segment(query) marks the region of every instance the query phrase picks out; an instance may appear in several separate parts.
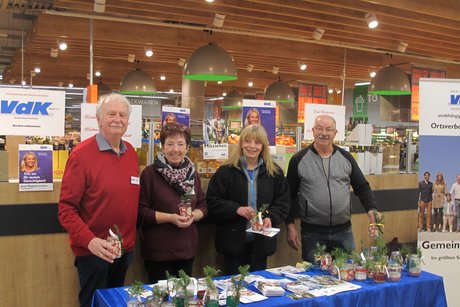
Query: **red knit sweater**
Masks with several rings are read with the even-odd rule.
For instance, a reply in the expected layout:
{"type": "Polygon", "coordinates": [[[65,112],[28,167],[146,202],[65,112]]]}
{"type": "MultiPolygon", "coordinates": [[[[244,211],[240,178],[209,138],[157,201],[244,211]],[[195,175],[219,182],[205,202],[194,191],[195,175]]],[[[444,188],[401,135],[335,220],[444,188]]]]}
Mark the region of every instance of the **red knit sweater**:
{"type": "Polygon", "coordinates": [[[106,239],[109,234],[108,230],[117,224],[123,237],[123,247],[128,251],[133,249],[135,244],[137,211],[138,211],[139,183],[134,184],[133,178],[139,178],[137,155],[132,146],[126,142],[127,151],[120,156],[111,151],[100,151],[95,137],[91,137],[74,148],[67,162],[62,182],[58,210],[59,221],[69,234],[71,248],[76,256],[92,255],[87,246],[91,240],[96,237],[106,239]]]}

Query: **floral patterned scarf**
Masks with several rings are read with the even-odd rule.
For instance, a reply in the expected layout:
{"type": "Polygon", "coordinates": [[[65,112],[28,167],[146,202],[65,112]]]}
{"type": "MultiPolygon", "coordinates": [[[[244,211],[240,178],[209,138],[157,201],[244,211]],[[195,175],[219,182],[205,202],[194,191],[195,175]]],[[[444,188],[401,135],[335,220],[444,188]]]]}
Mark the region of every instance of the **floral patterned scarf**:
{"type": "Polygon", "coordinates": [[[172,167],[167,161],[163,152],[159,152],[154,162],[155,168],[172,187],[176,191],[181,195],[185,194],[189,189],[194,187],[195,179],[195,168],[193,162],[186,156],[183,161],[179,167],[172,167]]]}

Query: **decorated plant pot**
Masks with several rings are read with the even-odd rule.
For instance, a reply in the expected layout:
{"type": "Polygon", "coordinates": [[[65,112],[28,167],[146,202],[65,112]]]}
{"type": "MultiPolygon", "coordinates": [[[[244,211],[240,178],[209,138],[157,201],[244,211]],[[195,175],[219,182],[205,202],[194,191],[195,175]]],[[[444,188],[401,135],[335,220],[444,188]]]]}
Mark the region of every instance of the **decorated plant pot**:
{"type": "Polygon", "coordinates": [[[355,277],[355,270],[353,265],[349,263],[346,263],[339,271],[340,275],[340,279],[344,281],[352,281],[355,277]]]}
{"type": "Polygon", "coordinates": [[[331,271],[332,267],[332,262],[333,264],[332,257],[328,252],[321,257],[320,264],[320,269],[324,271],[331,271]]]}
{"type": "Polygon", "coordinates": [[[389,264],[387,270],[388,268],[388,281],[392,281],[395,282],[400,281],[401,277],[402,267],[397,263],[391,263],[393,264],[389,264]]]}
{"type": "Polygon", "coordinates": [[[263,229],[263,224],[261,214],[259,214],[255,212],[253,212],[253,215],[251,219],[250,220],[251,229],[255,231],[262,231],[263,229]]]}
{"type": "Polygon", "coordinates": [[[419,256],[415,254],[411,254],[408,259],[408,265],[409,275],[412,276],[416,277],[420,276],[421,272],[421,260],[419,256]]]}
{"type": "Polygon", "coordinates": [[[188,218],[192,217],[192,210],[191,203],[187,202],[182,202],[178,205],[179,209],[179,213],[181,216],[188,217],[188,218]]]}
{"type": "Polygon", "coordinates": [[[374,282],[381,283],[385,282],[386,280],[387,275],[386,272],[386,267],[383,265],[376,265],[376,266],[373,272],[373,278],[374,282]]]}
{"type": "Polygon", "coordinates": [[[111,253],[117,258],[120,258],[122,254],[122,242],[118,239],[111,236],[108,236],[107,238],[107,242],[111,245],[112,249],[111,253]]]}
{"type": "Polygon", "coordinates": [[[363,266],[357,266],[355,269],[355,280],[362,281],[366,280],[367,278],[367,269],[363,266]]]}
{"type": "Polygon", "coordinates": [[[375,238],[379,237],[382,232],[383,234],[383,229],[384,225],[382,224],[376,224],[370,223],[368,227],[368,236],[371,238],[375,238]]]}

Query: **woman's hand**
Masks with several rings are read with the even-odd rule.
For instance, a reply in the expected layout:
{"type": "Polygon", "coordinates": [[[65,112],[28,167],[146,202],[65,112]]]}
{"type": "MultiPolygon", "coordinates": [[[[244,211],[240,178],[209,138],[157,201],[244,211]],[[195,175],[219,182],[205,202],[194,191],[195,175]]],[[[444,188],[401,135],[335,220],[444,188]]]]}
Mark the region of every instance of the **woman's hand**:
{"type": "Polygon", "coordinates": [[[176,214],[170,214],[170,222],[180,228],[187,228],[193,223],[194,219],[190,217],[187,217],[176,214]]]}
{"type": "Polygon", "coordinates": [[[250,219],[257,213],[250,207],[246,206],[242,206],[237,209],[237,214],[249,220],[250,219]]]}
{"type": "Polygon", "coordinates": [[[268,218],[264,218],[263,221],[263,228],[266,229],[271,228],[272,226],[271,219],[267,217],[268,218]]]}

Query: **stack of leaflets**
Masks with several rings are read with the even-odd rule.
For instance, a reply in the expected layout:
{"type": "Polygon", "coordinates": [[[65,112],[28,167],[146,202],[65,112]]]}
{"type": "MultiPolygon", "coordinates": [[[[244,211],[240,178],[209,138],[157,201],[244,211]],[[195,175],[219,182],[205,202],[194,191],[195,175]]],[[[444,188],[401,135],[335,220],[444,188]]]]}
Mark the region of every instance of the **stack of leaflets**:
{"type": "Polygon", "coordinates": [[[268,299],[268,297],[262,295],[248,289],[242,289],[240,293],[240,302],[244,304],[252,303],[268,299]]]}
{"type": "Polygon", "coordinates": [[[263,281],[256,281],[254,286],[265,296],[283,296],[285,292],[285,291],[277,282],[263,281]]]}
{"type": "Polygon", "coordinates": [[[305,269],[303,268],[299,268],[289,265],[280,267],[268,269],[265,270],[276,275],[277,275],[296,274],[305,272],[305,269]]]}
{"type": "Polygon", "coordinates": [[[280,229],[278,228],[269,228],[263,229],[259,231],[257,230],[253,230],[252,228],[248,228],[246,231],[246,232],[259,234],[262,235],[269,237],[272,237],[276,235],[280,232],[280,229]]]}
{"type": "Polygon", "coordinates": [[[361,286],[340,280],[332,276],[328,275],[318,275],[307,279],[294,281],[286,284],[286,289],[297,294],[302,294],[303,297],[316,296],[329,296],[338,293],[342,292],[355,290],[361,288],[361,286]]]}

